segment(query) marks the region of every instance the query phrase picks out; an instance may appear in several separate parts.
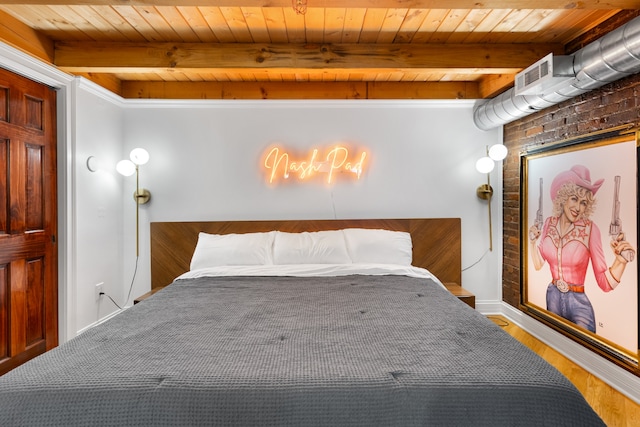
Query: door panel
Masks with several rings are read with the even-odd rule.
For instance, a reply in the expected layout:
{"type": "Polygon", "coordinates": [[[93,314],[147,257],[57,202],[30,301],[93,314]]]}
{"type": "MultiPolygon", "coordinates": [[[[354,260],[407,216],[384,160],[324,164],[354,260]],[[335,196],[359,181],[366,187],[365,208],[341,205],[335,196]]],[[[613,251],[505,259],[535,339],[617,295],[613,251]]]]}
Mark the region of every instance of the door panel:
{"type": "Polygon", "coordinates": [[[0,265],[0,337],[3,339],[0,339],[0,363],[8,358],[10,354],[10,343],[8,339],[9,335],[9,298],[10,294],[8,274],[9,269],[7,265],[0,265]]]}
{"type": "Polygon", "coordinates": [[[57,307],[57,251],[55,235],[57,226],[56,209],[56,169],[55,90],[0,69],[0,375],[58,344],[57,307]]]}
{"type": "Polygon", "coordinates": [[[43,177],[43,147],[36,145],[26,144],[26,196],[26,231],[44,230],[44,209],[43,188],[44,184],[43,177]]]}
{"type": "Polygon", "coordinates": [[[8,189],[7,185],[9,181],[8,179],[9,167],[8,161],[9,157],[9,141],[5,139],[0,139],[0,218],[0,235],[7,234],[9,233],[8,225],[9,211],[8,189]]]}
{"type": "Polygon", "coordinates": [[[45,340],[45,293],[44,270],[44,257],[30,260],[26,263],[27,268],[26,313],[27,322],[26,327],[26,346],[28,347],[45,340]]]}

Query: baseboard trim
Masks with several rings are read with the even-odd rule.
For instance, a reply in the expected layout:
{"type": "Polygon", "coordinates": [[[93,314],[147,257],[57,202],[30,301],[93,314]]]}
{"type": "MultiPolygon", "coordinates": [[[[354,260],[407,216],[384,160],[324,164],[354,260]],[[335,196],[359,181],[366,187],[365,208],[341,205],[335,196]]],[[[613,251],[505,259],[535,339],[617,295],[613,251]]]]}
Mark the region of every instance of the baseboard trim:
{"type": "Polygon", "coordinates": [[[125,307],[122,309],[120,309],[113,312],[95,322],[92,323],[77,331],[77,332],[76,336],[80,335],[84,332],[112,318],[121,313],[129,307],[125,307]]]}
{"type": "Polygon", "coordinates": [[[501,314],[536,338],[557,351],[640,405],[640,378],[609,361],[558,332],[550,328],[519,310],[504,302],[484,301],[476,301],[476,308],[479,312],[486,315],[493,314],[501,314]]]}

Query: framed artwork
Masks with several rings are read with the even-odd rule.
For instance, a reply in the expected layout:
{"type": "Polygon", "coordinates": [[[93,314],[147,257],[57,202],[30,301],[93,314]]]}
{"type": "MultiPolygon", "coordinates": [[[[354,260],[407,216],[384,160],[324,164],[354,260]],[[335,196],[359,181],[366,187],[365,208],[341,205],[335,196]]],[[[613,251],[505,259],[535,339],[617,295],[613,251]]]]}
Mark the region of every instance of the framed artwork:
{"type": "Polygon", "coordinates": [[[521,309],[527,313],[639,376],[638,287],[638,129],[619,130],[562,142],[521,154],[521,309]]]}

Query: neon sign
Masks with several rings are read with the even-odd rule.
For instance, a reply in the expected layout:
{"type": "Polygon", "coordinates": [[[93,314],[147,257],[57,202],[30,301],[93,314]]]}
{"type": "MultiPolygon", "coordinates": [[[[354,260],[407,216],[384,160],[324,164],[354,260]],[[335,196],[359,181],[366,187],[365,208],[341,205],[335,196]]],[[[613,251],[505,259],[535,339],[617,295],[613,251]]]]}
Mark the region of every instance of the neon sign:
{"type": "Polygon", "coordinates": [[[365,150],[355,157],[350,157],[349,150],[344,146],[338,145],[331,148],[323,156],[318,149],[313,149],[310,153],[307,158],[298,159],[279,147],[274,147],[270,149],[264,157],[263,165],[267,173],[269,183],[273,183],[281,178],[288,179],[294,174],[299,180],[308,180],[314,178],[320,173],[326,174],[326,183],[332,183],[337,173],[347,173],[359,180],[363,171],[364,163],[368,153],[365,150]]]}

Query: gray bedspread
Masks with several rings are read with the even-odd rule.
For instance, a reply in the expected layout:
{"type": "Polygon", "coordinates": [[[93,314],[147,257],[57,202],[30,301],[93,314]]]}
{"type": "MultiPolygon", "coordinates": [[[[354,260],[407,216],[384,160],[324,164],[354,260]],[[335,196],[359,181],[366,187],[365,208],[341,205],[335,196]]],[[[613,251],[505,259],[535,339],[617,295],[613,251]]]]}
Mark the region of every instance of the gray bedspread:
{"type": "Polygon", "coordinates": [[[226,425],[251,426],[416,426],[420,425],[443,426],[594,426],[603,424],[573,385],[555,369],[488,320],[431,281],[401,276],[353,276],[324,278],[264,277],[207,278],[180,280],[146,300],[63,345],[0,377],[0,426],[89,426],[108,425],[161,426],[226,425]]]}

